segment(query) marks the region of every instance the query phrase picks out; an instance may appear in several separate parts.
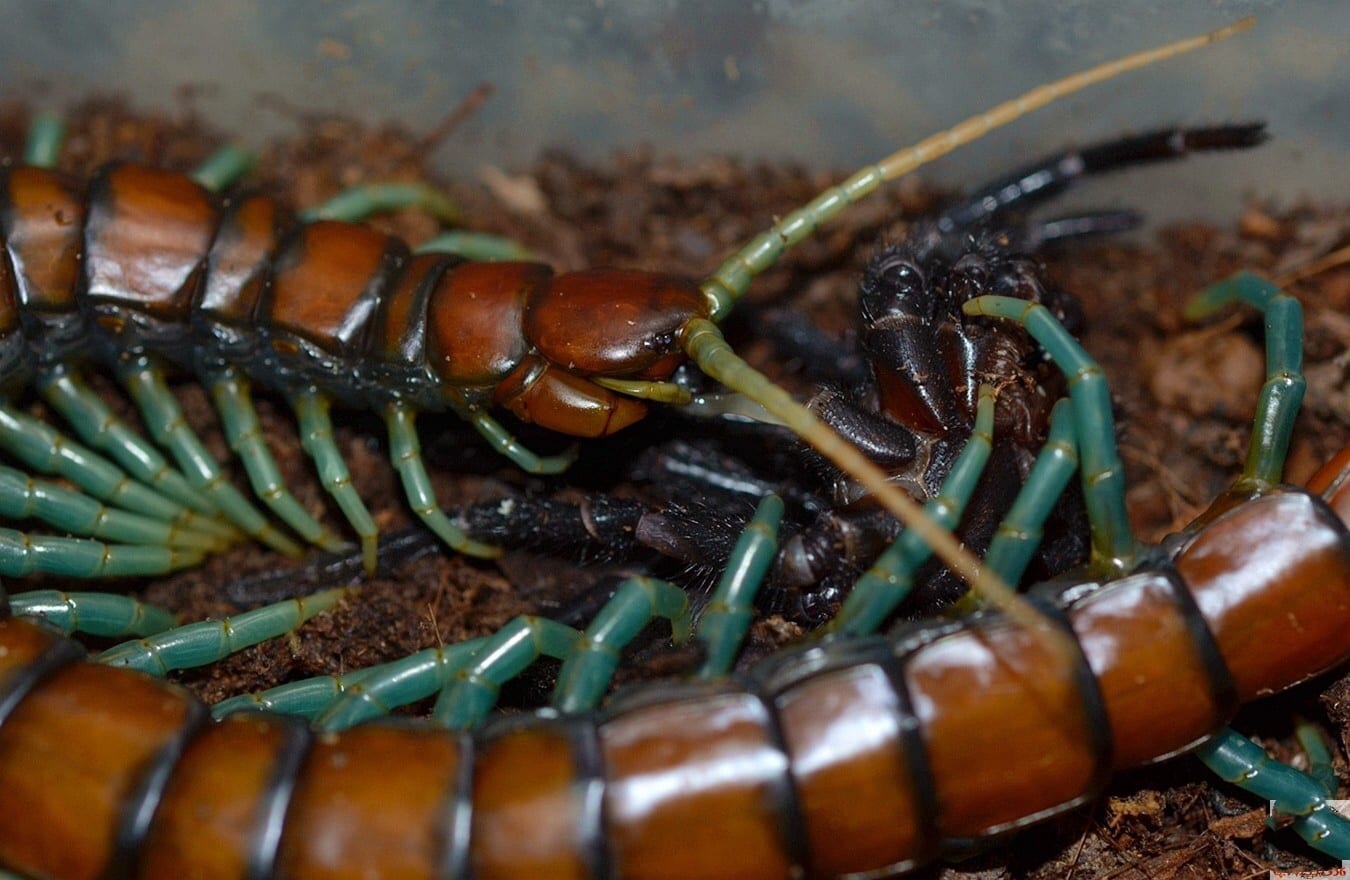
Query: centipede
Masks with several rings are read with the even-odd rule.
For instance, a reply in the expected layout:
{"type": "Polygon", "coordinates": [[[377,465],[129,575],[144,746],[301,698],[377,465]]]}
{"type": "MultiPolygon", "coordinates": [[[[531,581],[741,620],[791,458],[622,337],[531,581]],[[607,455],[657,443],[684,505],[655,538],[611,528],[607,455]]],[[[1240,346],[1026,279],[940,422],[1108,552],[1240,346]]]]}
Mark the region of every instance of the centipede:
{"type": "MultiPolygon", "coordinates": [[[[848,649],[837,646],[824,649],[818,656],[829,658],[822,661],[785,657],[780,660],[787,672],[780,675],[771,670],[762,670],[760,682],[765,682],[747,690],[748,696],[739,697],[749,702],[772,702],[778,699],[775,688],[782,687],[794,693],[799,689],[804,689],[814,678],[802,669],[820,661],[825,667],[844,666],[851,667],[854,660],[848,649]],[[774,682],[788,682],[784,686],[774,682]]],[[[584,858],[597,870],[607,870],[619,864],[605,847],[611,846],[612,842],[602,841],[600,837],[585,838],[578,836],[572,840],[577,844],[576,851],[585,850],[584,858]]],[[[547,738],[557,736],[568,741],[569,749],[586,737],[592,735],[585,732],[583,722],[579,721],[574,724],[578,731],[574,733],[569,726],[564,732],[565,725],[560,721],[556,728],[550,726],[554,722],[540,721],[536,732],[547,738]]],[[[482,740],[461,739],[456,741],[467,749],[476,747],[481,753],[495,742],[497,735],[507,729],[504,727],[495,732],[490,731],[482,740]]],[[[155,849],[156,845],[147,839],[137,838],[133,835],[120,843],[130,851],[149,852],[155,849]]],[[[448,860],[469,858],[462,852],[455,854],[451,852],[461,845],[457,842],[449,845],[444,838],[438,845],[445,853],[448,860]]],[[[424,742],[433,749],[444,748],[444,745],[429,745],[434,742],[443,743],[444,739],[429,734],[425,740],[418,739],[419,733],[408,732],[410,738],[408,744],[415,740],[420,744],[424,742]]],[[[640,704],[629,710],[620,705],[610,710],[616,719],[620,719],[631,713],[635,713],[641,709],[640,704]]],[[[927,833],[930,844],[934,851],[942,848],[943,844],[936,843],[939,839],[937,832],[927,833]]],[[[809,830],[810,826],[805,817],[793,817],[789,811],[784,813],[787,818],[787,823],[798,822],[803,823],[809,830]]],[[[933,637],[937,630],[929,629],[922,632],[916,641],[922,641],[933,637]]],[[[662,704],[667,697],[657,692],[650,698],[654,704],[662,704]]],[[[274,723],[284,727],[284,723],[270,719],[265,719],[257,722],[264,726],[274,723]]],[[[473,812],[473,806],[462,804],[454,808],[473,812]]],[[[592,765],[589,770],[598,776],[601,772],[599,765],[592,765]]],[[[864,655],[870,650],[880,650],[864,646],[858,649],[864,655]]],[[[398,751],[399,756],[412,754],[410,744],[407,751],[398,751]]],[[[403,731],[397,731],[391,735],[396,739],[402,737],[403,731]]],[[[575,746],[578,752],[590,747],[582,745],[575,746]]],[[[485,873],[489,872],[487,868],[480,867],[479,871],[485,873]]],[[[379,736],[379,732],[371,731],[370,736],[379,736]]],[[[710,694],[708,698],[710,706],[714,695],[710,694]]],[[[1053,679],[1054,675],[1046,675],[1045,680],[1053,679]]],[[[789,810],[781,804],[777,806],[783,810],[789,810]]],[[[735,689],[728,689],[728,693],[736,693],[735,689]]],[[[1073,617],[1073,610],[1070,606],[1069,613],[1073,617]]],[[[789,858],[801,858],[798,854],[789,858]]],[[[818,866],[810,870],[821,870],[818,866]]],[[[650,859],[654,864],[658,859],[650,859]]],[[[622,870],[627,870],[627,862],[622,870]]],[[[685,698],[678,696],[677,701],[685,698]]],[[[777,824],[779,820],[775,819],[773,823],[777,824]]],[[[602,725],[610,722],[602,721],[602,725]]],[[[302,738],[297,732],[296,737],[302,738]]],[[[809,863],[815,866],[819,863],[809,863]]],[[[573,725],[573,721],[566,724],[573,725]]],[[[506,735],[510,736],[509,730],[506,735]]]]}

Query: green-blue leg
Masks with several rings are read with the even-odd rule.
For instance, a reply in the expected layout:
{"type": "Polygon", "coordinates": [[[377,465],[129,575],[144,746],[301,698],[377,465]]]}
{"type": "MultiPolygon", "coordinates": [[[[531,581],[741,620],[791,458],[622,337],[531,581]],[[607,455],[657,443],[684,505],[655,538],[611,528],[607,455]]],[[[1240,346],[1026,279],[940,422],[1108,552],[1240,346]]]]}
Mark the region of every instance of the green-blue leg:
{"type": "Polygon", "coordinates": [[[783,501],[777,495],[768,495],[761,501],[751,521],[740,535],[717,587],[699,622],[697,637],[705,645],[705,659],[698,673],[698,677],[706,679],[724,676],[729,673],[752,621],[754,601],[763,580],[773,563],[778,547],[778,532],[784,509],[783,501]]]}
{"type": "Polygon", "coordinates": [[[81,578],[161,575],[179,569],[199,564],[205,556],[200,551],[160,546],[110,545],[92,539],[34,536],[10,529],[0,529],[0,576],[23,577],[39,573],[81,578]]]}
{"type": "Polygon", "coordinates": [[[468,729],[480,725],[496,703],[501,686],[515,677],[542,655],[564,660],[581,633],[566,625],[543,618],[523,615],[512,620],[488,640],[470,666],[454,675],[448,685],[442,690],[433,710],[433,718],[438,724],[453,729],[468,729]]]}
{"type": "Polygon", "coordinates": [[[339,537],[321,525],[299,502],[287,488],[271,453],[266,444],[251,396],[248,380],[236,369],[228,368],[211,381],[210,389],[228,443],[243,465],[255,495],[284,523],[307,542],[330,552],[340,551],[346,545],[339,537]]]}
{"type": "Polygon", "coordinates": [[[339,675],[319,676],[285,684],[259,692],[245,694],[224,700],[211,707],[213,717],[217,719],[242,711],[266,711],[299,717],[312,721],[380,667],[373,667],[339,675]]]}
{"type": "Polygon", "coordinates": [[[446,225],[460,225],[463,221],[463,212],[446,194],[424,183],[412,182],[385,182],[366,184],[350,188],[321,204],[302,213],[300,218],[306,222],[321,220],[336,220],[356,223],[378,213],[385,213],[410,208],[425,210],[446,225]]]}
{"type": "Polygon", "coordinates": [[[47,481],[36,479],[11,468],[0,466],[0,515],[14,521],[36,519],[76,536],[123,544],[143,544],[190,548],[206,553],[219,549],[217,539],[213,536],[182,529],[172,524],[109,507],[90,497],[47,481]]]}
{"type": "Polygon", "coordinates": [[[565,658],[553,695],[553,706],[564,713],[576,713],[588,711],[598,705],[608,688],[624,648],[657,616],[671,621],[674,641],[681,644],[689,638],[691,629],[688,599],[683,590],[665,581],[644,577],[633,577],[625,580],[572,647],[565,658]]]}
{"type": "Polygon", "coordinates": [[[41,619],[67,633],[79,632],[95,636],[112,638],[148,636],[170,629],[177,624],[176,616],[166,610],[126,596],[104,593],[77,592],[69,593],[52,590],[38,590],[11,596],[9,600],[12,613],[17,616],[41,619]]]}
{"type": "Polygon", "coordinates": [[[368,510],[353,486],[348,469],[334,441],[329,399],[315,390],[296,394],[292,401],[297,417],[302,447],[315,463],[323,486],[337,504],[359,539],[366,572],[373,575],[378,563],[378,530],[368,510]]]}
{"type": "Polygon", "coordinates": [[[555,456],[541,457],[523,445],[498,422],[483,410],[477,410],[468,415],[469,421],[494,449],[509,459],[524,471],[534,474],[555,474],[563,472],[575,462],[578,452],[575,445],[563,453],[555,456]]]}
{"type": "Polygon", "coordinates": [[[214,192],[219,192],[230,186],[242,178],[254,166],[255,158],[252,153],[235,145],[226,145],[218,149],[192,171],[190,175],[197,183],[214,192]]]}
{"type": "Polygon", "coordinates": [[[172,469],[162,455],[143,437],[110,411],[100,398],[70,370],[55,369],[38,379],[37,386],[40,394],[76,431],[88,445],[110,457],[128,474],[163,495],[199,513],[210,516],[220,513],[214,503],[190,485],[184,475],[172,469]]]}
{"type": "Polygon", "coordinates": [[[1043,524],[1078,467],[1074,421],[1071,402],[1066,399],[1057,402],[1052,412],[1047,440],[1037,456],[1032,469],[1007,514],[1001,522],[984,557],[985,565],[1009,584],[1015,585],[1020,581],[1043,536],[1043,524]]]}
{"type": "Polygon", "coordinates": [[[219,661],[238,651],[291,631],[318,614],[333,609],[348,592],[347,588],[337,588],[301,598],[281,602],[219,620],[211,620],[185,625],[145,638],[116,645],[98,655],[97,663],[134,669],[159,677],[176,670],[193,668],[219,661]]]}
{"type": "MultiPolygon", "coordinates": [[[[911,592],[915,570],[930,558],[933,552],[920,536],[911,529],[906,529],[857,582],[830,627],[833,632],[851,635],[867,635],[873,633],[911,592]]],[[[991,450],[995,396],[994,388],[986,385],[980,388],[975,424],[971,436],[942,484],[939,495],[930,500],[924,508],[929,517],[944,529],[951,530],[957,525],[986,465],[991,450]]]]}
{"type": "Polygon", "coordinates": [[[414,249],[414,253],[443,253],[458,256],[470,261],[541,261],[540,257],[521,244],[507,237],[492,234],[462,230],[457,230],[443,233],[423,243],[414,249]]]}
{"type": "Polygon", "coordinates": [[[1336,813],[1327,803],[1322,783],[1312,777],[1269,757],[1264,750],[1230,728],[1225,728],[1195,753],[1215,773],[1225,780],[1272,802],[1277,812],[1294,817],[1292,828],[1309,844],[1335,858],[1350,859],[1350,821],[1336,813]]]}
{"type": "Polygon", "coordinates": [[[985,315],[1013,320],[1025,327],[1067,377],[1075,414],[1085,499],[1092,533],[1092,564],[1098,571],[1118,573],[1129,570],[1137,556],[1138,546],[1129,524],[1125,506],[1124,469],[1117,450],[1109,387],[1100,367],[1044,307],[1021,299],[996,296],[981,296],[966,302],[962,310],[969,315],[985,315]]]}
{"type": "Polygon", "coordinates": [[[56,167],[65,132],[65,125],[61,116],[49,112],[43,112],[36,115],[30,123],[23,156],[24,164],[48,169],[56,167]]]}
{"type": "Polygon", "coordinates": [[[1196,320],[1209,316],[1230,303],[1240,301],[1255,307],[1265,315],[1266,379],[1261,390],[1245,467],[1238,486],[1257,489],[1271,486],[1280,482],[1294,424],[1306,387],[1303,371],[1303,318],[1301,304],[1271,282],[1251,273],[1243,272],[1205,289],[1186,305],[1185,318],[1196,320]]]}
{"type": "MultiPolygon", "coordinates": [[[[364,676],[355,682],[343,682],[345,692],[338,700],[317,715],[314,725],[317,730],[340,731],[367,720],[385,715],[395,708],[432,696],[447,686],[478,657],[489,640],[485,637],[447,646],[424,650],[399,660],[361,671],[364,676]]],[[[290,695],[282,695],[289,701],[290,695]]]]}
{"type": "Polygon", "coordinates": [[[138,359],[119,366],[119,377],[142,413],[144,421],[156,441],[170,451],[194,487],[211,499],[227,517],[245,533],[286,555],[299,556],[303,552],[301,547],[273,526],[233,486],[187,422],[178,403],[169,390],[160,370],[146,359],[138,359]]]}
{"type": "Polygon", "coordinates": [[[423,523],[453,550],[468,555],[481,558],[495,558],[501,554],[500,548],[471,539],[446,516],[440,507],[421,456],[420,443],[416,428],[414,410],[400,402],[387,406],[385,417],[389,437],[391,458],[402,482],[405,494],[413,510],[423,523]]]}
{"type": "Polygon", "coordinates": [[[227,523],[194,512],[135,480],[103,457],[39,420],[0,404],[0,446],[33,471],[65,478],[90,496],[126,510],[131,510],[188,529],[217,536],[222,547],[239,537],[239,532],[227,523]]]}
{"type": "Polygon", "coordinates": [[[1317,726],[1301,717],[1296,723],[1295,736],[1308,760],[1308,775],[1317,780],[1327,797],[1335,797],[1339,787],[1339,781],[1335,771],[1333,756],[1317,726]]]}

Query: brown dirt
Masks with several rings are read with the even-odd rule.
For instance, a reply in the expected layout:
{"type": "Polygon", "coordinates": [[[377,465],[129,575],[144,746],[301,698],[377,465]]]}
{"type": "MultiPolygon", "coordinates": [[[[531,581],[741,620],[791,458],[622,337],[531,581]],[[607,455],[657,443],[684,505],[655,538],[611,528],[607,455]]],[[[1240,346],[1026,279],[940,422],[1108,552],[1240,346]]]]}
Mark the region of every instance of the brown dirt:
{"type": "MultiPolygon", "coordinates": [[[[1255,204],[1228,226],[1191,225],[1173,228],[1140,244],[1112,243],[1080,248],[1048,262],[1050,277],[1082,298],[1091,325],[1084,345],[1102,361],[1114,388],[1132,520],[1141,537],[1155,540],[1196,515],[1240,469],[1262,369],[1259,322],[1243,314],[1197,330],[1182,323],[1180,305],[1191,292],[1240,268],[1279,272],[1350,241],[1350,205],[1308,206],[1279,214],[1255,204]]],[[[547,155],[529,169],[491,175],[478,182],[436,181],[463,205],[474,229],[511,234],[561,268],[616,264],[699,275],[713,268],[722,254],[835,179],[833,175],[718,158],[687,162],[640,151],[617,156],[605,168],[585,167],[561,155],[547,155]]],[[[958,867],[932,870],[945,877],[1204,878],[1261,876],[1269,866],[1316,865],[1293,835],[1268,833],[1251,801],[1214,787],[1198,763],[1185,759],[1123,777],[1096,803],[1017,837],[958,867]]],[[[499,565],[432,553],[361,585],[360,593],[291,638],[250,650],[181,679],[209,701],[305,676],[348,670],[490,631],[520,612],[563,608],[605,569],[515,554],[499,565]]],[[[906,220],[934,203],[934,193],[907,181],[860,207],[800,248],[756,284],[752,300],[792,303],[837,330],[849,324],[855,276],[879,237],[901,235],[906,220]]],[[[423,179],[428,158],[414,133],[369,129],[341,119],[299,119],[301,135],[266,149],[253,179],[303,208],[361,180],[423,179]]],[[[1288,475],[1297,481],[1350,437],[1350,268],[1341,266],[1292,287],[1307,309],[1309,390],[1288,475]]],[[[79,173],[110,157],[134,159],[188,169],[221,140],[190,116],[149,118],[100,100],[71,110],[72,132],[61,164],[79,173]]],[[[195,618],[239,611],[221,589],[247,575],[292,570],[297,563],[245,546],[192,572],[131,586],[136,594],[195,618]]],[[[449,425],[450,442],[434,442],[436,488],[445,507],[501,494],[506,487],[542,485],[481,454],[471,433],[449,425]]],[[[410,523],[375,420],[354,414],[340,425],[339,440],[361,494],[386,532],[410,523]]],[[[343,530],[301,455],[286,406],[265,396],[258,403],[271,446],[299,499],[334,528],[343,530]]],[[[1319,717],[1316,687],[1249,709],[1237,726],[1258,733],[1283,757],[1294,711],[1319,717]]],[[[204,394],[185,380],[178,386],[185,408],[215,453],[226,453],[204,394]]],[[[16,156],[28,116],[18,106],[0,110],[0,148],[16,156]]],[[[378,222],[416,242],[436,232],[434,220],[406,211],[378,222]]],[[[798,631],[771,619],[757,627],[755,653],[763,653],[798,631]]],[[[651,668],[676,670],[688,658],[655,647],[642,656],[651,668]]],[[[769,357],[768,347],[743,338],[740,344],[752,359],[769,357]]],[[[1328,729],[1346,736],[1343,717],[1328,729]]]]}

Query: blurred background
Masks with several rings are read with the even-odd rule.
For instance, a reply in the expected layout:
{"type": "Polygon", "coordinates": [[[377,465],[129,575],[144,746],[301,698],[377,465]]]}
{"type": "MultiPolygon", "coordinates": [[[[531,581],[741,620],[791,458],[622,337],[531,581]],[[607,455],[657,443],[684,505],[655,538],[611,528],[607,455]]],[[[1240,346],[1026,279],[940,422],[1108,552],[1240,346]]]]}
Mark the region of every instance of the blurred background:
{"type": "Polygon", "coordinates": [[[482,81],[494,87],[492,97],[439,148],[436,161],[451,174],[472,174],[485,162],[509,168],[525,165],[545,147],[561,147],[598,162],[616,148],[650,144],[662,153],[689,157],[712,153],[800,162],[812,167],[847,168],[866,162],[1040,83],[1124,53],[1207,30],[1251,14],[1258,28],[1234,40],[1092,90],[1007,129],[924,172],[943,183],[974,182],[1063,145],[1167,124],[1266,119],[1277,139],[1257,152],[1205,161],[1203,172],[1183,166],[1148,170],[1094,190],[1085,200],[1097,206],[1147,191],[1151,217],[1230,216],[1247,196],[1287,205],[1307,198],[1343,202],[1350,194],[1350,5],[1341,0],[1136,0],[753,0],[284,0],[0,0],[0,96],[57,107],[94,93],[127,96],[138,108],[178,112],[188,107],[245,143],[257,144],[296,127],[306,112],[337,113],[429,132],[482,81]]]}

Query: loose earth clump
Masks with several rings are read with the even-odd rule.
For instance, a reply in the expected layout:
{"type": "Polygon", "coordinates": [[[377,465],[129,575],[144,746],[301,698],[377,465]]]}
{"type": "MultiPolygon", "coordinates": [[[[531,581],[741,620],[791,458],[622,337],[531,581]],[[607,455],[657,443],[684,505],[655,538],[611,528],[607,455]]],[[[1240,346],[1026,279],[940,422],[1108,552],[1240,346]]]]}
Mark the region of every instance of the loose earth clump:
{"type": "MultiPolygon", "coordinates": [[[[1272,208],[1255,203],[1229,225],[1178,225],[1153,236],[1076,247],[1046,257],[1047,278],[1081,298],[1089,322],[1083,345],[1104,364],[1114,392],[1131,519],[1141,538],[1154,541],[1198,514],[1241,467],[1263,367],[1259,318],[1240,312],[1202,329],[1184,325],[1180,306],[1192,292],[1241,268],[1275,275],[1350,243],[1350,204],[1272,208]]],[[[475,181],[437,179],[434,148],[416,134],[334,118],[298,117],[295,136],[264,148],[251,182],[303,209],[363,180],[432,180],[462,206],[473,229],[512,236],[562,270],[614,264],[702,277],[731,249],[841,176],[719,157],[683,161],[641,150],[618,155],[601,168],[551,153],[524,170],[496,170],[475,181]]],[[[346,671],[492,631],[519,613],[580,614],[611,574],[640,570],[652,560],[584,560],[518,551],[494,565],[433,550],[386,559],[379,577],[360,581],[361,592],[294,634],[180,678],[209,702],[298,678],[346,671]]],[[[968,862],[934,872],[950,878],[1222,878],[1317,864],[1292,834],[1270,834],[1256,805],[1216,786],[1198,763],[1184,759],[1122,776],[1097,804],[1015,837],[968,862]]],[[[939,203],[943,194],[906,180],[846,214],[760,279],[728,330],[734,344],[761,368],[802,394],[814,386],[754,335],[757,311],[771,306],[803,310],[842,339],[852,331],[857,273],[879,241],[903,237],[908,222],[939,203]]],[[[575,478],[577,487],[648,498],[650,486],[592,482],[616,456],[634,456],[655,439],[684,429],[678,415],[662,414],[655,426],[583,448],[577,475],[547,481],[523,475],[452,418],[424,418],[423,436],[438,496],[447,508],[522,491],[557,492],[575,478]]],[[[1298,483],[1350,437],[1350,269],[1344,265],[1299,282],[1290,291],[1305,303],[1308,391],[1286,477],[1298,483]]],[[[347,569],[324,569],[246,545],[184,574],[119,586],[192,619],[235,613],[245,607],[351,580],[347,569]]],[[[188,169],[226,139],[187,113],[171,117],[143,115],[116,101],[96,100],[69,110],[71,130],[61,167],[83,174],[113,157],[188,169]]],[[[365,414],[339,415],[338,441],[358,487],[385,535],[412,526],[378,421],[365,414]]],[[[1262,736],[1281,758],[1293,758],[1289,735],[1295,712],[1321,719],[1331,736],[1350,740],[1341,684],[1324,681],[1246,710],[1237,727],[1262,736]],[[1319,689],[1329,686],[1330,719],[1318,709],[1319,689]]],[[[341,535],[344,529],[299,447],[292,416],[282,401],[259,394],[259,410],[271,449],[297,498],[341,535]]],[[[693,658],[655,635],[632,653],[623,680],[681,673],[693,658]]],[[[190,419],[221,461],[230,458],[205,393],[185,376],[175,387],[190,419]]],[[[746,658],[760,656],[802,633],[797,625],[771,615],[757,623],[746,658]]],[[[415,243],[439,231],[432,217],[408,210],[375,222],[415,243]]],[[[29,117],[26,107],[0,107],[0,149],[17,156],[29,117]]],[[[507,696],[516,707],[535,704],[547,694],[555,666],[543,665],[507,696]]],[[[135,425],[138,419],[121,395],[107,385],[108,399],[135,425]]],[[[526,435],[544,452],[562,448],[556,439],[526,435]]]]}

